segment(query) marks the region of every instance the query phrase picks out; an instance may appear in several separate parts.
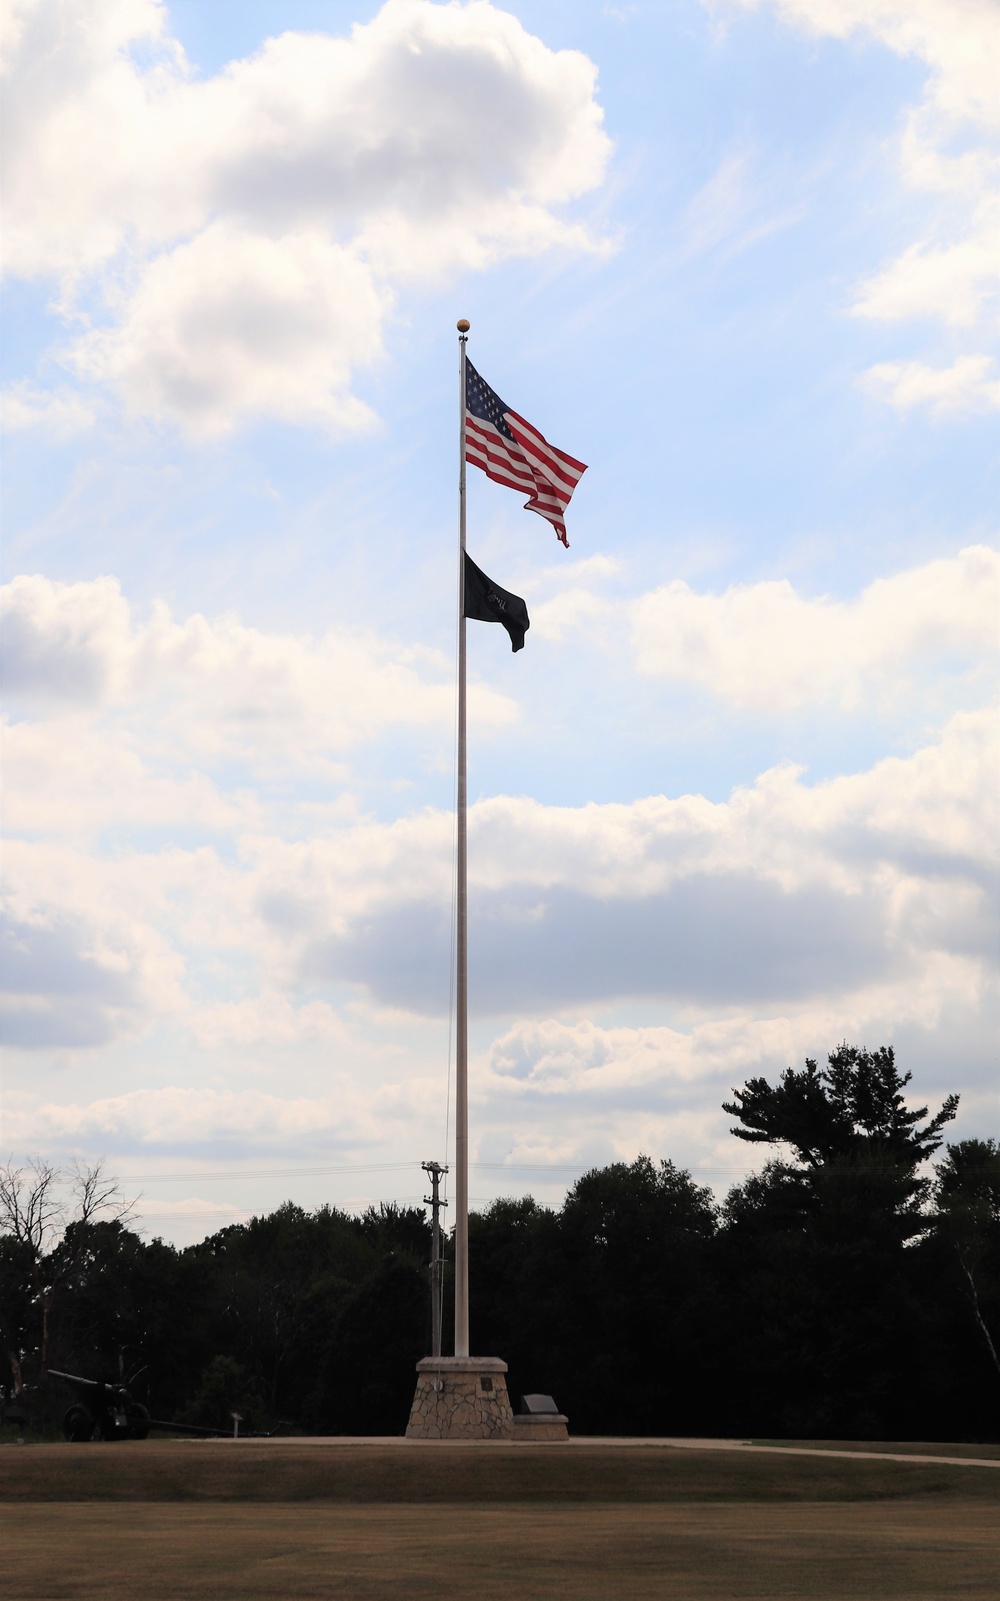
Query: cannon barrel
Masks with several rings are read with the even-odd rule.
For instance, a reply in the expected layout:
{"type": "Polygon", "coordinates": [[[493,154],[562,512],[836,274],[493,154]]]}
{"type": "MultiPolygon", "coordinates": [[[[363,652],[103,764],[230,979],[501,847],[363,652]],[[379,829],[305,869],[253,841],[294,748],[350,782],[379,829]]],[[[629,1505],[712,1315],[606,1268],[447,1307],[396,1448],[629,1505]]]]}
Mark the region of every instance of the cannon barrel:
{"type": "MultiPolygon", "coordinates": [[[[145,1438],[151,1428],[183,1435],[207,1438],[230,1438],[228,1430],[172,1421],[150,1418],[144,1407],[140,1407],[133,1401],[125,1385],[90,1379],[51,1368],[48,1374],[84,1390],[102,1392],[111,1399],[122,1397],[130,1418],[137,1417],[143,1433],[134,1437],[145,1438]]],[[[63,1428],[84,1427],[85,1418],[70,1425],[71,1415],[86,1410],[77,1405],[67,1412],[63,1428]]],[[[248,1431],[244,1438],[266,1438],[283,1426],[280,1422],[275,1431],[248,1431]]],[[[97,1422],[97,1417],[88,1414],[92,1428],[97,1422]]],[[[90,1438],[89,1430],[79,1438],[90,1438]]],[[[67,1437],[77,1438],[76,1434],[68,1433],[67,1437]]]]}
{"type": "Polygon", "coordinates": [[[88,1379],[78,1375],[70,1374],[60,1370],[48,1368],[49,1377],[61,1378],[73,1385],[90,1389],[113,1391],[122,1391],[125,1387],[119,1383],[108,1383],[104,1381],[88,1379]]]}

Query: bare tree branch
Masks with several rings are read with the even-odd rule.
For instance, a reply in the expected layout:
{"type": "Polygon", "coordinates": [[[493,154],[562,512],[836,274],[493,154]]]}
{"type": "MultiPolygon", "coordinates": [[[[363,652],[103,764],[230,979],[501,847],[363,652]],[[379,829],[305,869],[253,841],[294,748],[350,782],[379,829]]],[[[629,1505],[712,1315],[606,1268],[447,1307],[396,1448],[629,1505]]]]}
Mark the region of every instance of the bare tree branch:
{"type": "Polygon", "coordinates": [[[71,1171],[71,1190],[75,1198],[73,1221],[85,1224],[94,1222],[103,1213],[108,1220],[123,1222],[133,1215],[137,1201],[124,1199],[120,1193],[118,1180],[105,1174],[105,1163],[103,1157],[89,1167],[74,1162],[71,1171]]]}
{"type": "MultiPolygon", "coordinates": [[[[100,1219],[123,1222],[133,1214],[136,1203],[120,1196],[118,1182],[105,1173],[103,1159],[91,1165],[75,1163],[66,1175],[40,1158],[30,1159],[25,1167],[16,1167],[12,1159],[0,1169],[0,1236],[7,1235],[21,1246],[27,1258],[27,1274],[33,1289],[33,1301],[40,1313],[39,1375],[44,1382],[48,1369],[53,1305],[61,1285],[76,1272],[87,1245],[87,1227],[75,1228],[70,1236],[67,1231],[74,1225],[92,1225],[100,1219]],[[59,1195],[60,1186],[68,1187],[71,1201],[68,1206],[59,1195]]],[[[23,1384],[18,1351],[7,1352],[16,1389],[23,1384]]]]}
{"type": "Polygon", "coordinates": [[[27,1168],[15,1167],[12,1160],[0,1168],[0,1233],[5,1233],[30,1249],[36,1261],[54,1244],[64,1224],[65,1208],[57,1193],[57,1186],[61,1176],[58,1171],[39,1157],[28,1161],[27,1168]]]}

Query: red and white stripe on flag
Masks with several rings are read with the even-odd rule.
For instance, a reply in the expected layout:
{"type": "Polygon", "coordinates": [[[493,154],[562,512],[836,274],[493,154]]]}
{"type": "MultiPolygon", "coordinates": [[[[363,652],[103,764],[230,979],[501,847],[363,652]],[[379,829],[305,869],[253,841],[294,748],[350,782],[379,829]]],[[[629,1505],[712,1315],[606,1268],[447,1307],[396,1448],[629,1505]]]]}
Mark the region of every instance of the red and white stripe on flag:
{"type": "Polygon", "coordinates": [[[466,461],[479,467],[493,480],[527,495],[526,507],[551,521],[560,541],[568,547],[564,515],[577,483],[587,469],[586,465],[549,444],[531,424],[510,410],[502,415],[514,439],[508,439],[489,421],[466,410],[466,461]]]}

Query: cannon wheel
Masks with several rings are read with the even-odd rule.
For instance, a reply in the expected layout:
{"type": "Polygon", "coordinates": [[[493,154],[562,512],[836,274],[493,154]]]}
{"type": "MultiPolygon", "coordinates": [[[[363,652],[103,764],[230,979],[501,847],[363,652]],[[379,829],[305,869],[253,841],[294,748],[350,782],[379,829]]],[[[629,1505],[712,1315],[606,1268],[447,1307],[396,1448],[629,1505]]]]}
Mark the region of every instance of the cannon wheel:
{"type": "Polygon", "coordinates": [[[70,1406],[63,1419],[63,1432],[67,1441],[80,1443],[92,1440],[95,1428],[95,1419],[88,1409],[81,1404],[77,1403],[70,1406]]]}
{"type": "Polygon", "coordinates": [[[150,1415],[148,1409],[140,1403],[132,1402],[130,1409],[128,1437],[134,1439],[143,1440],[148,1437],[150,1426],[150,1415]]]}

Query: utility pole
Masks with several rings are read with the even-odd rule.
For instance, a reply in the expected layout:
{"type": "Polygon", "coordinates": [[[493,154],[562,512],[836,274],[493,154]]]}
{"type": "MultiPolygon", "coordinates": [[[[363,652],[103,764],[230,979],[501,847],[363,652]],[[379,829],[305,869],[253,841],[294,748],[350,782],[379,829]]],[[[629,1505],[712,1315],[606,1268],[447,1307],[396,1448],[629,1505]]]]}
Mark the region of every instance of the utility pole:
{"type": "Polygon", "coordinates": [[[432,1187],[432,1196],[425,1196],[425,1204],[432,1208],[432,1250],[430,1268],[432,1319],[432,1357],[442,1356],[442,1337],[443,1265],[441,1249],[442,1233],[440,1222],[440,1210],[449,1204],[440,1198],[439,1188],[441,1179],[449,1170],[435,1161],[422,1163],[423,1170],[429,1175],[432,1187]]]}

